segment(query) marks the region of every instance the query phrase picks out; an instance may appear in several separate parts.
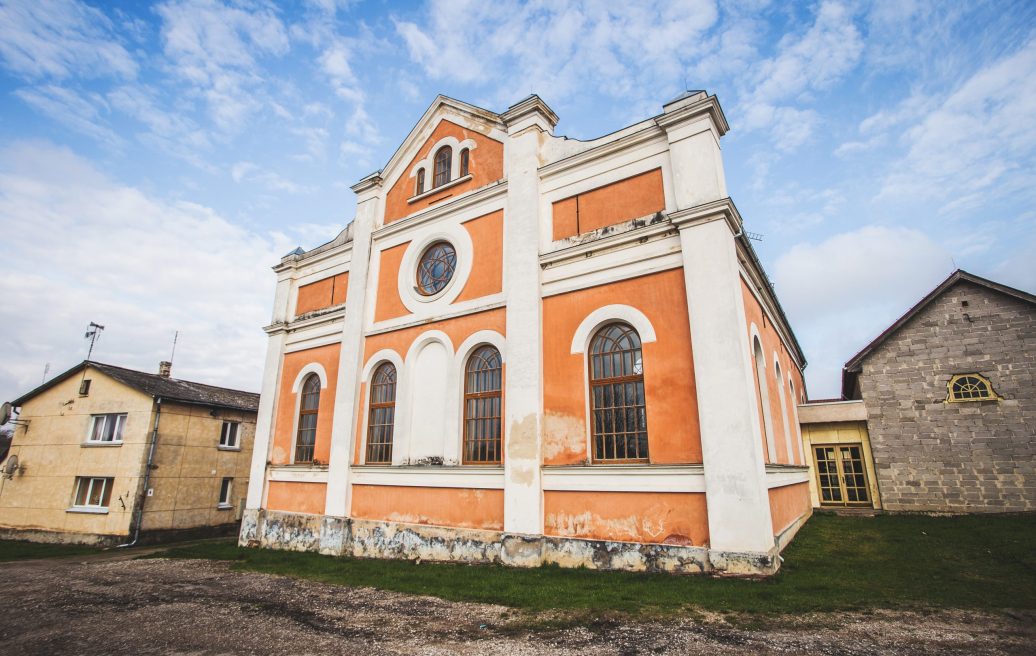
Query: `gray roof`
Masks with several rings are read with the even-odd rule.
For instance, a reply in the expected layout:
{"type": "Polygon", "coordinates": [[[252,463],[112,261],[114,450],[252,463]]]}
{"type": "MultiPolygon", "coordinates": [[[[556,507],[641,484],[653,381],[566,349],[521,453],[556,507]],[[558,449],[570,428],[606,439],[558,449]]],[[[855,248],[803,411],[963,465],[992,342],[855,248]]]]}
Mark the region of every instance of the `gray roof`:
{"type": "Polygon", "coordinates": [[[117,381],[155,398],[192,404],[254,412],[258,410],[259,394],[209,385],[201,383],[171,378],[93,361],[85,361],[11,402],[16,407],[56,384],[69,378],[89,366],[117,381]]]}

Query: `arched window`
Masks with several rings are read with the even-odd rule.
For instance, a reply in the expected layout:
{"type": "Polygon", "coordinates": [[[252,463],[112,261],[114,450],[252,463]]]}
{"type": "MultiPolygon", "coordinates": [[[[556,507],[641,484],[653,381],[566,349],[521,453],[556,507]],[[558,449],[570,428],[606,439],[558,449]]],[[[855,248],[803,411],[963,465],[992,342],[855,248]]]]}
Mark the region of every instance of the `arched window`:
{"type": "Polygon", "coordinates": [[[995,393],[989,380],[977,373],[954,375],[948,383],[948,402],[963,402],[972,401],[995,400],[999,398],[995,393]]]}
{"type": "Polygon", "coordinates": [[[764,355],[758,337],[754,337],[753,342],[754,357],[756,368],[756,379],[758,396],[761,406],[767,454],[767,463],[776,463],[776,452],[768,392],[768,388],[764,355]]]}
{"type": "Polygon", "coordinates": [[[469,174],[469,162],[470,150],[466,148],[461,151],[460,156],[460,169],[459,176],[463,177],[469,174]]]}
{"type": "Polygon", "coordinates": [[[501,437],[502,367],[500,353],[495,347],[486,345],[478,348],[469,358],[465,370],[464,407],[464,430],[463,463],[499,463],[501,459],[501,437]]]}
{"type": "Polygon", "coordinates": [[[448,146],[444,146],[437,151],[434,158],[434,172],[433,187],[438,187],[443,185],[450,181],[451,177],[452,153],[452,149],[448,146]]]}
{"type": "Polygon", "coordinates": [[[419,195],[423,193],[425,189],[425,171],[423,167],[417,171],[416,182],[416,190],[415,195],[419,195]]]}
{"type": "Polygon", "coordinates": [[[299,463],[307,463],[313,461],[317,425],[320,394],[320,379],[316,373],[310,373],[302,384],[294,462],[299,463]]]}
{"type": "Polygon", "coordinates": [[[593,457],[594,461],[623,462],[648,460],[648,442],[643,369],[642,346],[639,335],[629,324],[613,323],[600,328],[591,340],[588,359],[590,386],[593,457]]]}
{"type": "Polygon", "coordinates": [[[786,461],[789,465],[794,463],[792,433],[789,420],[787,408],[787,396],[784,390],[782,370],[779,361],[775,361],[775,372],[777,384],[778,394],[781,410],[782,427],[785,435],[786,455],[786,461]]]}
{"type": "Polygon", "coordinates": [[[393,364],[385,362],[377,368],[371,380],[366,459],[366,464],[391,464],[396,388],[396,370],[393,364]]]}

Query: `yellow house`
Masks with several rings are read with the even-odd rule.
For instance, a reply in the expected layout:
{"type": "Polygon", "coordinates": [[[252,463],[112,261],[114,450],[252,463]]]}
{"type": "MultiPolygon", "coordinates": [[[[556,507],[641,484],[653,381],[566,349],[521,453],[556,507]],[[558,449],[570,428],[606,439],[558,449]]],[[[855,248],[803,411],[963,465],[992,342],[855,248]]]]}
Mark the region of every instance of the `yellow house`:
{"type": "Polygon", "coordinates": [[[797,407],[803,443],[803,448],[809,468],[811,500],[814,508],[848,508],[881,509],[881,503],[867,425],[867,412],[862,400],[832,400],[809,402],[797,407]]]}
{"type": "Polygon", "coordinates": [[[247,487],[259,395],[171,378],[169,363],[162,362],[157,375],[86,360],[12,402],[17,414],[15,435],[0,478],[0,538],[111,545],[208,534],[232,533],[236,528],[247,487]]]}

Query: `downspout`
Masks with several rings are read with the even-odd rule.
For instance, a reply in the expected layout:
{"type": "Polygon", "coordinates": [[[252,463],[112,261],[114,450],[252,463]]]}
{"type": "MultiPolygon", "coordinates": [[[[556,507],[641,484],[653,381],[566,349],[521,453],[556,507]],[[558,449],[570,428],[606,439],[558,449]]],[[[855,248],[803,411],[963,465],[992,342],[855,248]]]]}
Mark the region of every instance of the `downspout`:
{"type": "Polygon", "coordinates": [[[162,399],[159,396],[156,400],[156,409],[155,418],[144,476],[143,484],[137,506],[136,518],[133,539],[128,543],[117,545],[117,548],[132,547],[138,542],[141,528],[143,511],[147,496],[147,492],[155,454],[160,420],[162,399]]]}

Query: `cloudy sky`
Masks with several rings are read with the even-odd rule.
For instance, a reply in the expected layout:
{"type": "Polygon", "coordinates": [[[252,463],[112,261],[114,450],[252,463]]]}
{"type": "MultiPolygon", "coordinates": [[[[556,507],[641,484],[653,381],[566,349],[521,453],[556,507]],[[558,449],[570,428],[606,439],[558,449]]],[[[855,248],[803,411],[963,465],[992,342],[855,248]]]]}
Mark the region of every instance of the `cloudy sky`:
{"type": "Polygon", "coordinates": [[[53,375],[86,357],[85,329],[91,320],[106,325],[94,358],[150,371],[169,355],[174,331],[180,330],[174,374],[255,391],[259,386],[273,287],[272,263],[297,245],[312,247],[333,237],[352,217],[355,203],[349,185],[382,166],[438,92],[499,111],[530,93],[538,93],[562,117],[556,133],[589,139],[653,115],[684,88],[706,89],[720,98],[732,128],[723,143],[729,190],[751,231],[763,235],[757,248],[810,361],[807,376],[811,398],[837,396],[840,365],[956,267],[1031,291],[1036,289],[1036,4],[1030,0],[963,3],[898,0],[879,2],[566,1],[306,2],[171,0],[156,3],[61,0],[0,0],[0,289],[5,319],[0,325],[0,398],[9,399],[41,382],[47,363],[53,375]]]}

